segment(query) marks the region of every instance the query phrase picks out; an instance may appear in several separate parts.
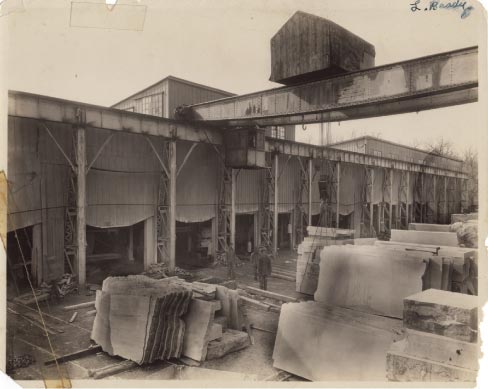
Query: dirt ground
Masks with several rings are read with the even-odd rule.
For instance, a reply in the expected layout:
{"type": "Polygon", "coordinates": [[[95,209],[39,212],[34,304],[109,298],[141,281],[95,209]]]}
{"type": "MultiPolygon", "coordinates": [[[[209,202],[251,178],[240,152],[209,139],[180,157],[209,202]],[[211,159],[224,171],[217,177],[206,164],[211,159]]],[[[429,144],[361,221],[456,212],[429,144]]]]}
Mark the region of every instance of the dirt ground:
{"type": "MultiPolygon", "coordinates": [[[[45,367],[44,362],[53,358],[53,351],[57,356],[69,354],[89,347],[92,343],[89,337],[95,316],[86,314],[91,308],[79,309],[77,319],[72,323],[68,323],[74,311],[63,311],[64,306],[94,300],[94,292],[70,295],[57,301],[41,302],[40,307],[50,330],[48,334],[32,319],[32,315],[39,317],[35,305],[27,307],[9,302],[7,320],[7,356],[33,355],[35,362],[29,366],[9,371],[9,375],[16,380],[37,380],[49,378],[57,379],[61,374],[72,379],[89,379],[91,369],[99,369],[123,360],[101,352],[56,366],[45,367]]],[[[262,381],[279,372],[273,366],[272,356],[279,317],[279,313],[269,312],[245,305],[246,312],[249,322],[260,329],[253,329],[254,344],[243,350],[229,354],[219,359],[203,362],[199,367],[218,371],[223,378],[229,372],[245,374],[262,381]]],[[[148,365],[142,366],[105,378],[107,379],[168,379],[167,367],[182,363],[178,361],[161,361],[148,365]]],[[[277,278],[269,278],[267,290],[300,299],[308,299],[312,297],[295,293],[295,282],[277,278]]],[[[244,258],[236,269],[236,280],[238,285],[259,286],[255,280],[252,268],[248,261],[244,258]]],[[[279,254],[274,263],[275,268],[284,271],[294,272],[296,268],[296,252],[287,251],[279,254]]],[[[227,267],[220,265],[190,271],[195,278],[215,277],[227,279],[227,267]]],[[[212,379],[220,379],[217,373],[212,379]]]]}

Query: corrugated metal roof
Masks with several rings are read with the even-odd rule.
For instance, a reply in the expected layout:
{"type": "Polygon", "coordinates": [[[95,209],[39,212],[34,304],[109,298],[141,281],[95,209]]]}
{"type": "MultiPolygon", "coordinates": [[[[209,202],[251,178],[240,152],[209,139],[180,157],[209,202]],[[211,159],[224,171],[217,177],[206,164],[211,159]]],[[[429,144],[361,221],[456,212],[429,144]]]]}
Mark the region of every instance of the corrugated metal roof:
{"type": "Polygon", "coordinates": [[[392,145],[420,152],[444,158],[458,162],[462,162],[462,160],[455,158],[439,154],[436,154],[423,149],[417,148],[410,146],[394,142],[380,138],[368,135],[358,137],[330,144],[329,147],[335,148],[334,146],[344,145],[350,143],[356,142],[360,140],[369,140],[367,139],[373,140],[392,145]]]}

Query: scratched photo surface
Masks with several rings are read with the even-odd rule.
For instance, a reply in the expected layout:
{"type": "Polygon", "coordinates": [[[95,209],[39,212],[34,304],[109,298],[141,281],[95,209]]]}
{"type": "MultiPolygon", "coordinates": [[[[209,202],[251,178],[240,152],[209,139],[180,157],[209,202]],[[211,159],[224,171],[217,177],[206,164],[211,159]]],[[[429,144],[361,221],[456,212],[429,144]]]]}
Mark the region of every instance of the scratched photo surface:
{"type": "Polygon", "coordinates": [[[486,203],[487,126],[486,93],[486,14],[478,1],[397,0],[357,1],[323,0],[292,1],[182,0],[71,1],[5,0],[0,3],[0,245],[0,314],[5,331],[0,350],[1,370],[21,385],[108,387],[162,385],[345,385],[387,387],[396,385],[474,387],[482,378],[480,323],[486,290],[481,280],[485,271],[486,203]]]}

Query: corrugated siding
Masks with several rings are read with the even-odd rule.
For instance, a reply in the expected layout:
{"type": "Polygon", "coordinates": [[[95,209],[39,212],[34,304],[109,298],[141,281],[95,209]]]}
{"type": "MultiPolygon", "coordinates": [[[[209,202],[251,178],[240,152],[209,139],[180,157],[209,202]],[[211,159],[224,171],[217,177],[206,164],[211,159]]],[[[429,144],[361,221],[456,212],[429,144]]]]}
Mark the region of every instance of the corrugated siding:
{"type": "Polygon", "coordinates": [[[279,166],[278,193],[278,207],[279,213],[284,213],[291,212],[295,207],[299,193],[300,167],[298,160],[285,155],[279,155],[279,161],[278,166],[279,166]]]}
{"type": "MultiPolygon", "coordinates": [[[[176,190],[176,220],[182,222],[200,222],[208,220],[215,217],[218,194],[218,171],[219,162],[217,154],[211,145],[202,143],[195,148],[180,172],[177,179],[176,190]]],[[[177,142],[177,166],[179,167],[191,146],[190,142],[177,142]]]]}
{"type": "Polygon", "coordinates": [[[262,182],[264,179],[264,173],[261,169],[251,170],[240,169],[237,175],[236,192],[236,213],[250,213],[257,212],[259,208],[260,191],[262,190],[262,182]]]}
{"type": "MultiPolygon", "coordinates": [[[[161,168],[158,160],[148,143],[142,136],[124,133],[116,133],[105,147],[89,172],[87,178],[87,224],[98,227],[119,227],[132,225],[154,215],[156,210],[159,180],[161,168]]],[[[86,138],[87,146],[87,160],[89,164],[109,134],[105,132],[96,130],[88,130],[86,138]]],[[[163,147],[161,139],[151,138],[152,143],[162,156],[163,147]]]]}
{"type": "Polygon", "coordinates": [[[175,109],[179,106],[201,103],[220,99],[225,97],[229,97],[229,94],[222,93],[202,87],[181,82],[173,79],[168,79],[168,118],[174,118],[175,109]]]}
{"type": "Polygon", "coordinates": [[[341,144],[331,146],[334,148],[351,152],[366,154],[366,140],[364,139],[358,139],[360,140],[356,140],[341,144]]]}
{"type": "Polygon", "coordinates": [[[26,227],[41,222],[41,210],[40,184],[41,180],[40,171],[39,149],[40,135],[39,130],[35,129],[29,122],[15,118],[9,117],[8,124],[9,129],[8,134],[8,208],[7,227],[9,231],[26,227]]]}

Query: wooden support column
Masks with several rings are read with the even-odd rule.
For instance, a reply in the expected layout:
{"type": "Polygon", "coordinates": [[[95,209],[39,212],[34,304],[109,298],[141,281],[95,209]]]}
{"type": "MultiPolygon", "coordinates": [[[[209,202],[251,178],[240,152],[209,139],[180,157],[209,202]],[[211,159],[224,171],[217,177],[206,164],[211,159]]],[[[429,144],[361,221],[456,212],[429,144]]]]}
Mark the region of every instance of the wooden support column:
{"type": "Polygon", "coordinates": [[[169,144],[169,205],[168,203],[169,216],[168,220],[169,224],[169,258],[168,269],[170,274],[174,274],[175,266],[175,254],[176,232],[176,177],[177,173],[176,158],[176,140],[171,140],[169,144]]]}
{"type": "Polygon", "coordinates": [[[408,230],[408,227],[410,219],[409,203],[410,201],[410,171],[408,171],[407,174],[406,196],[406,227],[408,230]]]}
{"type": "Polygon", "coordinates": [[[156,263],[157,261],[156,243],[156,239],[155,220],[156,216],[148,217],[144,222],[144,270],[147,270],[150,265],[156,263]]]}
{"type": "Polygon", "coordinates": [[[32,246],[31,259],[32,257],[31,273],[37,285],[40,285],[41,282],[39,282],[42,278],[43,257],[42,254],[42,223],[33,225],[32,231],[32,246]]]}
{"type": "Polygon", "coordinates": [[[432,182],[433,198],[433,223],[437,223],[439,222],[438,217],[438,205],[437,186],[437,176],[435,175],[432,176],[433,184],[432,182]]]}
{"type": "Polygon", "coordinates": [[[275,169],[274,176],[274,204],[273,219],[274,217],[273,226],[273,254],[276,255],[278,247],[278,210],[279,192],[278,194],[279,188],[278,184],[279,176],[279,169],[278,162],[279,158],[278,154],[275,154],[274,159],[274,171],[275,169]]]}
{"type": "Polygon", "coordinates": [[[392,167],[390,170],[390,178],[389,176],[390,182],[390,186],[389,205],[389,223],[388,225],[390,232],[392,228],[393,230],[392,222],[393,224],[393,185],[394,179],[393,181],[394,175],[394,170],[392,167]]]}
{"type": "Polygon", "coordinates": [[[339,228],[340,213],[340,192],[341,166],[340,162],[337,162],[336,173],[336,181],[337,179],[336,186],[336,228],[339,228]]]}
{"type": "Polygon", "coordinates": [[[371,186],[370,191],[370,228],[371,234],[374,229],[374,200],[373,202],[374,196],[374,168],[371,168],[370,173],[371,186]]]}
{"type": "Polygon", "coordinates": [[[218,209],[216,209],[215,213],[215,217],[212,218],[211,223],[212,234],[211,237],[211,250],[209,250],[209,253],[214,261],[216,259],[216,255],[218,243],[218,209]]]}
{"type": "Polygon", "coordinates": [[[444,223],[448,224],[449,222],[448,207],[447,186],[448,188],[448,177],[446,176],[444,176],[444,198],[443,196],[444,203],[443,205],[444,223]]]}
{"type": "Polygon", "coordinates": [[[133,226],[132,224],[129,228],[128,232],[129,236],[128,243],[128,252],[127,250],[128,261],[134,262],[134,250],[133,231],[133,226]]]}
{"type": "Polygon", "coordinates": [[[231,248],[235,251],[235,246],[236,226],[236,193],[237,173],[237,169],[231,169],[231,204],[230,227],[230,244],[231,248]]]}
{"type": "Polygon", "coordinates": [[[80,294],[86,283],[86,153],[85,128],[81,126],[77,128],[76,156],[77,166],[76,165],[77,187],[77,268],[79,288],[80,294]]]}
{"type": "Polygon", "coordinates": [[[308,167],[308,226],[312,226],[312,190],[313,170],[313,160],[309,158],[308,167]]]}

